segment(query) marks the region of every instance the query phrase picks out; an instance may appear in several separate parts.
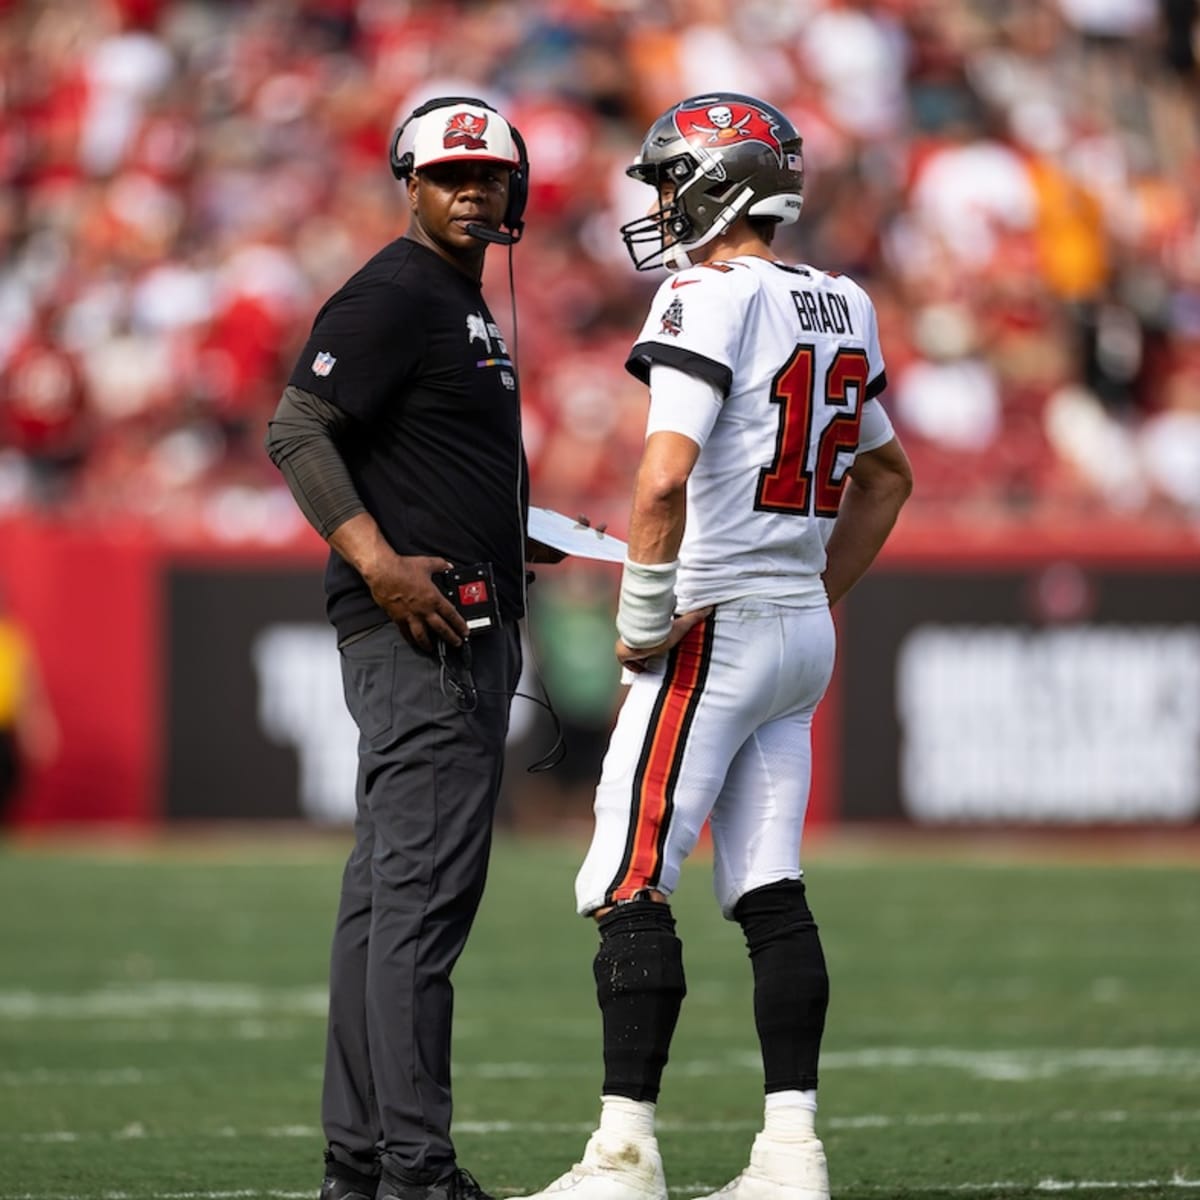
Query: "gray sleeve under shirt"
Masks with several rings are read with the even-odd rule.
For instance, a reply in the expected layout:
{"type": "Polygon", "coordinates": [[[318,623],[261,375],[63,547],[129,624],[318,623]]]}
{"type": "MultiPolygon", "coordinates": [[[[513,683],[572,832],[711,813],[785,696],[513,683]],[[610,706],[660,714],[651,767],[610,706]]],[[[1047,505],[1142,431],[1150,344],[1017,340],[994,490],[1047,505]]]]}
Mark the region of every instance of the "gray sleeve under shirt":
{"type": "Polygon", "coordinates": [[[283,393],[273,417],[269,421],[264,445],[268,455],[281,472],[301,511],[322,537],[327,539],[345,521],[366,510],[338,449],[337,439],[354,420],[337,406],[305,390],[289,385],[283,393]]]}

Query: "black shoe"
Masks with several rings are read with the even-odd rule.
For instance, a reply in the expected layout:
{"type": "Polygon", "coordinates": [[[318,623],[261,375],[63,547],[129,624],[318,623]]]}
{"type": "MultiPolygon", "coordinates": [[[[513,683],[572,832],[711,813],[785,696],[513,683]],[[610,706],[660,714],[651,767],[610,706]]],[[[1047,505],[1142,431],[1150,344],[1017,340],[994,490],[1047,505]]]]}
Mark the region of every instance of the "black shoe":
{"type": "Polygon", "coordinates": [[[319,1194],[319,1200],[375,1200],[378,1184],[373,1184],[365,1190],[361,1185],[353,1181],[330,1175],[326,1175],[323,1180],[319,1194]]]}
{"type": "Polygon", "coordinates": [[[334,1159],[326,1152],[325,1161],[325,1175],[319,1193],[319,1200],[375,1200],[379,1185],[379,1178],[356,1170],[334,1159]]]}
{"type": "Polygon", "coordinates": [[[451,1174],[432,1184],[412,1184],[386,1179],[380,1184],[377,1200],[495,1200],[490,1194],[485,1192],[469,1172],[457,1167],[451,1174]]]}
{"type": "Polygon", "coordinates": [[[319,1194],[319,1200],[375,1200],[377,1186],[367,1191],[363,1191],[361,1187],[352,1181],[342,1179],[335,1176],[326,1176],[323,1180],[319,1194]]]}
{"type": "Polygon", "coordinates": [[[492,1196],[483,1189],[469,1172],[462,1168],[457,1168],[454,1177],[454,1189],[453,1194],[454,1200],[495,1200],[492,1196]]]}

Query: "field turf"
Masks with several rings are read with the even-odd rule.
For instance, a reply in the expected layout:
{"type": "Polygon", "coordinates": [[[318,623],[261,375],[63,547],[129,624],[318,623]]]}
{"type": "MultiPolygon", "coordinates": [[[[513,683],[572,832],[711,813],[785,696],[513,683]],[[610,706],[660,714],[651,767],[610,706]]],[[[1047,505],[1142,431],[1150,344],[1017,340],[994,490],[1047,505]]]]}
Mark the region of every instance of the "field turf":
{"type": "MultiPolygon", "coordinates": [[[[830,840],[810,854],[809,885],[834,980],[818,1121],[828,1151],[835,1200],[964,1196],[1013,1200],[1057,1194],[1200,1198],[1200,871],[1184,857],[1073,861],[1065,856],[843,848],[830,840]]],[[[316,1198],[322,1142],[317,1122],[327,944],[346,839],[224,841],[173,838],[168,844],[131,848],[0,845],[0,1200],[316,1198]]],[[[581,848],[576,843],[500,839],[484,908],[457,973],[456,1135],[461,1161],[502,1198],[543,1185],[577,1159],[598,1110],[600,1040],[590,971],[595,932],[571,912],[571,881],[581,848]]],[[[719,1187],[741,1168],[761,1117],[760,1071],[750,1012],[749,972],[737,927],[721,921],[711,900],[706,862],[688,867],[675,902],[690,987],[659,1107],[661,1143],[673,1200],[719,1187]]]]}

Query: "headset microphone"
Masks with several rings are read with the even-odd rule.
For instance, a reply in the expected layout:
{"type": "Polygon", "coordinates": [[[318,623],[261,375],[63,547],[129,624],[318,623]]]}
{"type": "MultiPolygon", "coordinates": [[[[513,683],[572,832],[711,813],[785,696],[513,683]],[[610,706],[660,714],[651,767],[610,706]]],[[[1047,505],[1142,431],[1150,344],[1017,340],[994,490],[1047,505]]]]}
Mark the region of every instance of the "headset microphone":
{"type": "Polygon", "coordinates": [[[515,230],[510,234],[499,230],[495,230],[476,224],[466,226],[467,233],[475,238],[489,243],[510,246],[520,240],[520,230],[515,230]]]}

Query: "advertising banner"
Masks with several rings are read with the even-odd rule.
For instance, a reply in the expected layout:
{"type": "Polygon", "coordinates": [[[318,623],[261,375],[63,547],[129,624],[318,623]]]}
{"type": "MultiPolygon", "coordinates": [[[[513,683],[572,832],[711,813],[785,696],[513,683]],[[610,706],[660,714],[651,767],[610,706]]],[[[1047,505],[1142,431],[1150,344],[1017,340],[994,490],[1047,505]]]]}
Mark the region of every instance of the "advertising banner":
{"type": "Polygon", "coordinates": [[[1200,821],[1200,568],[1166,564],[1116,567],[1057,560],[996,566],[983,562],[906,569],[901,563],[873,572],[845,601],[840,672],[840,814],[848,821],[906,820],[920,825],[1023,824],[1087,825],[1185,823],[1200,821]]]}
{"type": "Polygon", "coordinates": [[[343,703],[339,661],[334,631],[324,617],[320,567],[174,564],[166,571],[166,683],[167,691],[165,815],[171,818],[305,818],[322,823],[353,820],[357,733],[343,703]]]}
{"type": "MultiPolygon", "coordinates": [[[[1017,528],[971,539],[960,530],[899,530],[876,565],[838,608],[839,654],[834,679],[815,723],[811,822],[900,822],[920,826],[1182,826],[1200,823],[1200,542],[1175,534],[1154,541],[1144,528],[1096,529],[1086,543],[1062,530],[1049,537],[1017,528]]],[[[316,537],[290,548],[169,545],[131,532],[31,523],[0,523],[0,569],[9,610],[31,638],[62,734],[56,761],[31,774],[10,818],[23,825],[213,819],[290,819],[342,824],[353,817],[356,733],[343,705],[338,653],[323,610],[323,546],[316,537]]],[[[513,731],[544,753],[532,702],[514,704],[513,731]]],[[[519,768],[511,772],[511,803],[521,804],[530,783],[519,768]]],[[[536,682],[525,679],[520,690],[539,695],[536,682]]]]}

